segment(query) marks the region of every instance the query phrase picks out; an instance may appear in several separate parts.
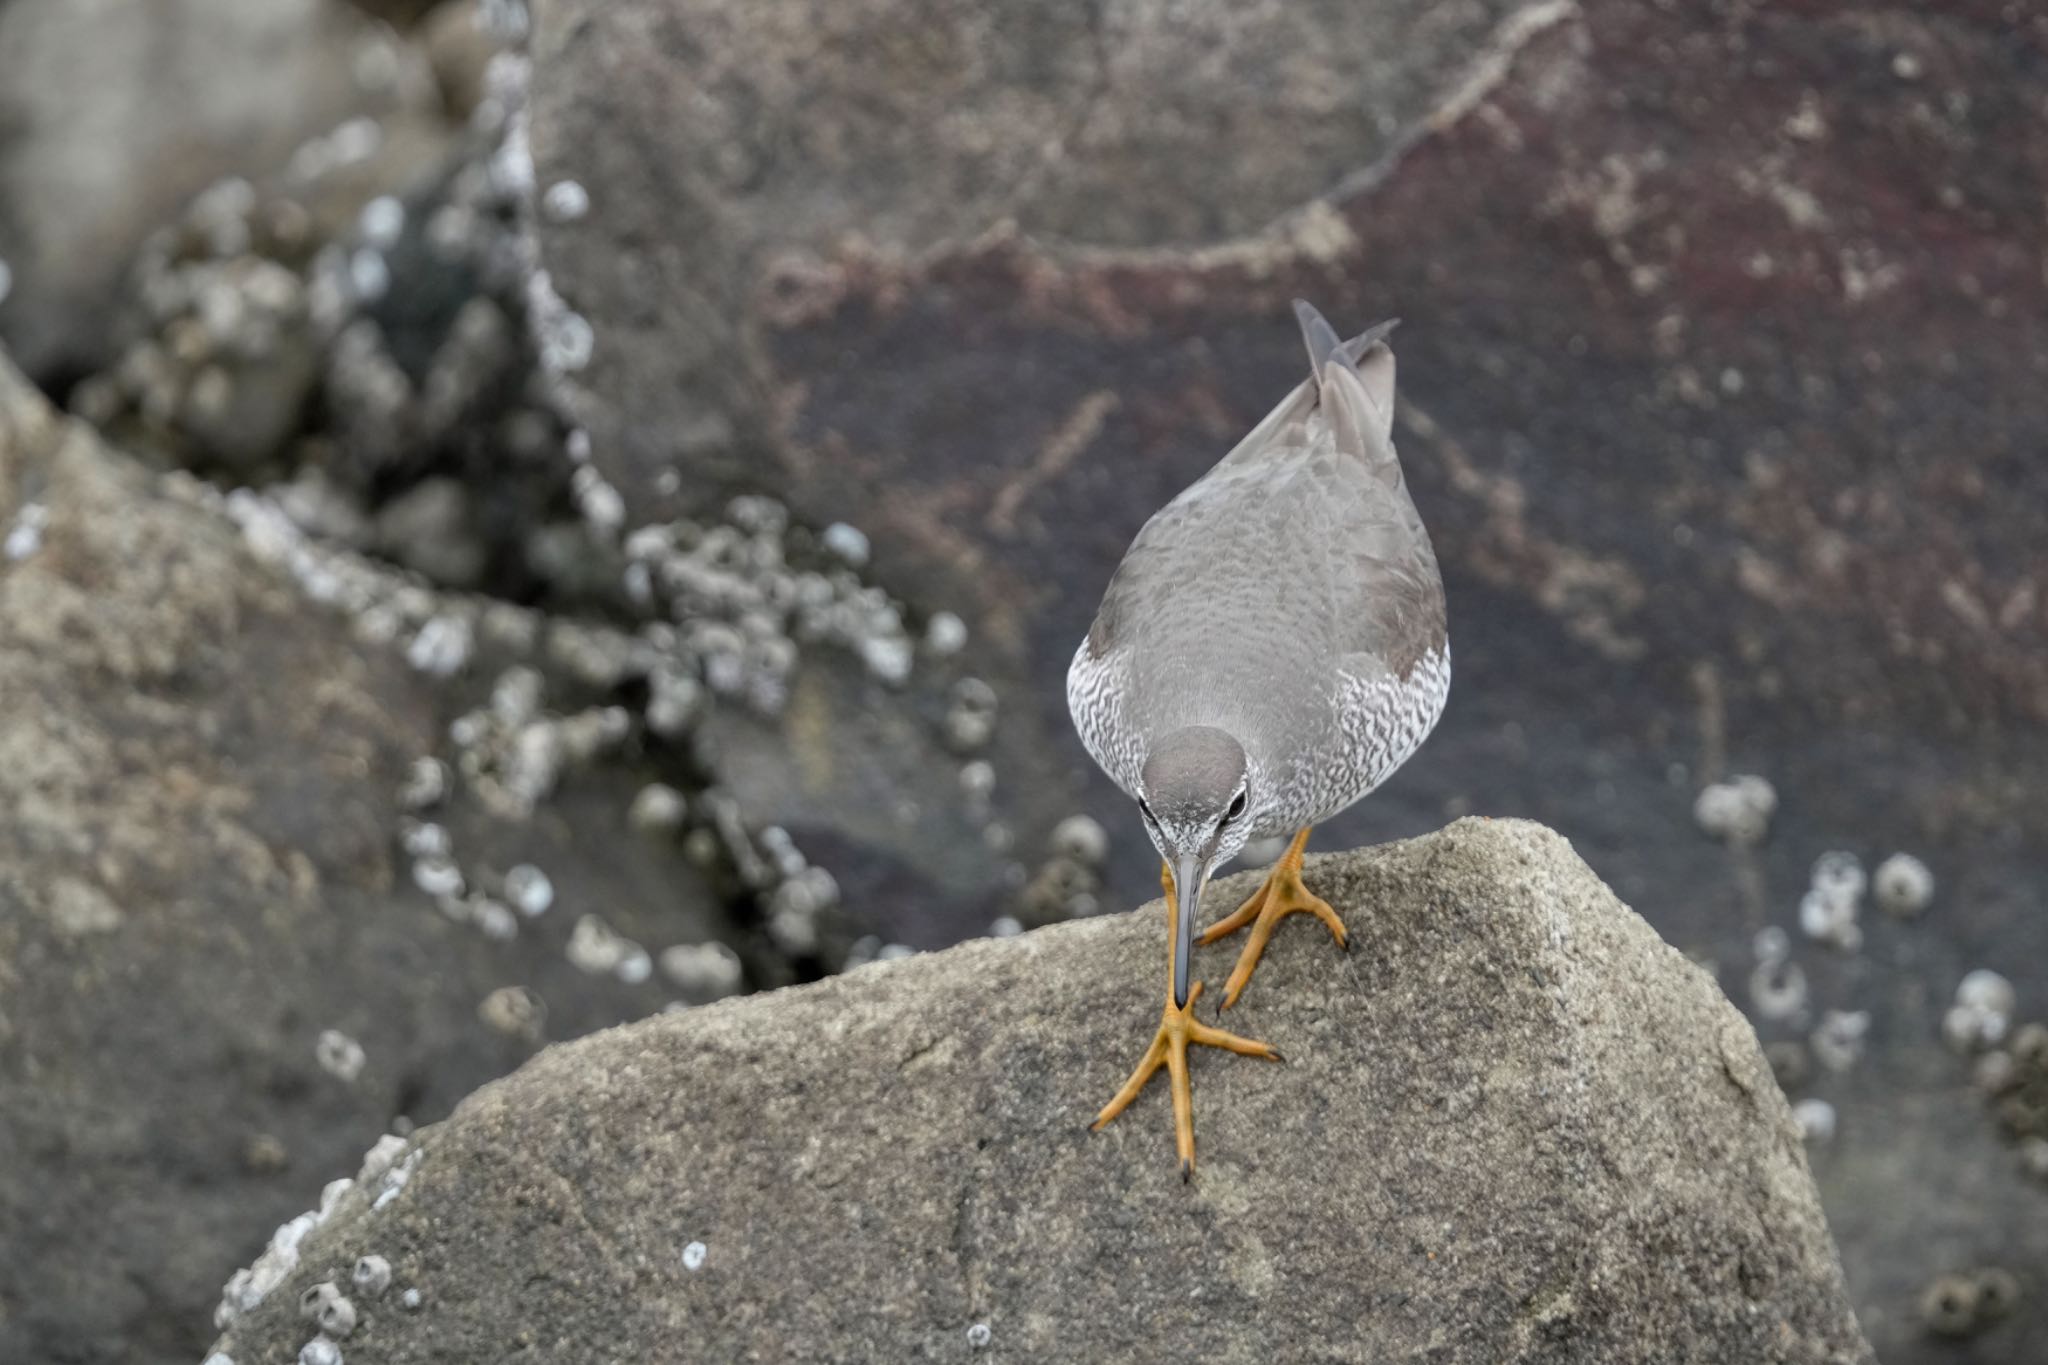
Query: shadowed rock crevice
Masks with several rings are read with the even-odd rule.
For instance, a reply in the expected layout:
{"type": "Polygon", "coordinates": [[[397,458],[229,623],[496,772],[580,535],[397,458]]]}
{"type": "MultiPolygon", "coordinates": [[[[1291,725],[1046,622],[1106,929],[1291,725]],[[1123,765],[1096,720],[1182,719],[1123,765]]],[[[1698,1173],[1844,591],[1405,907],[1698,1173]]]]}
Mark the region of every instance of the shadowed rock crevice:
{"type": "MultiPolygon", "coordinates": [[[[1841,1363],[1871,1360],[1853,1319],[1792,1120],[1747,1026],[1708,979],[1607,891],[1561,839],[1535,824],[1469,820],[1409,843],[1310,860],[1309,879],[1350,921],[1358,948],[1339,957],[1318,934],[1283,932],[1231,1023],[1282,1045],[1288,1066],[1204,1055],[1194,1062],[1199,1171],[1181,1184],[1161,1085],[1098,1136],[1084,1126],[1150,1028],[1161,948],[1159,907],[863,969],[828,982],[645,1021],[551,1049],[420,1136],[417,1172],[383,1210],[353,1190],[303,1246],[301,1268],[220,1342],[237,1360],[289,1356],[312,1334],[295,1312],[299,1292],[372,1254],[387,1257],[418,1310],[371,1305],[346,1348],[385,1363],[492,1356],[539,1339],[565,1357],[947,1359],[979,1340],[1024,1359],[1428,1359],[1461,1362],[1687,1359],[1841,1363]],[[574,1297],[524,1289],[542,1271],[574,1297]]],[[[1197,964],[1213,976],[1230,952],[1220,944],[1197,964]]]]}

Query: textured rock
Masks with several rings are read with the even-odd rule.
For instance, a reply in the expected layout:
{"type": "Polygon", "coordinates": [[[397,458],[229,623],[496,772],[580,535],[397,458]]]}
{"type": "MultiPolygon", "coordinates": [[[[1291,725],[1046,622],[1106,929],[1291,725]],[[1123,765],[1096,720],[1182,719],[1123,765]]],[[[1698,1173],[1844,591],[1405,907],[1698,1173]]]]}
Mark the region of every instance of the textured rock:
{"type": "Polygon", "coordinates": [[[1200,1168],[1191,1186],[1177,1177],[1163,1089],[1151,1092],[1103,1135],[1084,1128],[1152,1027],[1162,948],[1158,907],[868,969],[830,982],[643,1023],[551,1050],[423,1135],[412,1179],[382,1211],[356,1191],[306,1244],[301,1270],[217,1345],[238,1359],[289,1358],[309,1333],[295,1310],[300,1290],[374,1253],[421,1299],[417,1314],[378,1309],[357,1330],[348,1351],[385,1363],[493,1357],[536,1343],[569,1359],[955,1359],[977,1342],[1018,1359],[1567,1361],[1590,1360],[1867,1361],[1795,1132],[1750,1029],[1705,977],[1614,898],[1560,838],[1531,823],[1466,821],[1408,844],[1311,860],[1310,877],[1355,926],[1354,955],[1334,956],[1320,935],[1284,932],[1233,1023],[1284,1046],[1286,1067],[1203,1054],[1194,1062],[1200,1168]]]}
{"type": "MultiPolygon", "coordinates": [[[[1870,925],[1862,955],[1804,953],[1815,1008],[1769,1036],[1799,1042],[1826,1007],[1876,1011],[1866,1060],[1808,1085],[1839,1106],[1839,1140],[1815,1159],[1864,1320],[1887,1361],[1948,1359],[1919,1326],[1919,1294],[1936,1273],[1995,1261],[2037,1281],[2048,1271],[2048,1216],[1977,1107],[1954,1102],[1964,1069],[1937,1041],[1946,996],[1972,966],[2009,963],[2023,1000],[2048,993],[2048,806],[2048,595],[2037,552],[2048,431],[2048,295],[2037,244],[2048,144],[2005,131],[2041,121],[2044,17],[2022,5],[1970,4],[1925,14],[1851,0],[1804,7],[1567,2],[1462,13],[1430,38],[1383,5],[1317,13],[1314,41],[1280,41],[1287,19],[1222,3],[1172,9],[1230,76],[1189,58],[1170,83],[1106,80],[1033,164],[972,154],[1032,125],[1028,91],[1072,92],[1087,64],[1015,57],[1073,45],[1011,27],[975,32],[948,7],[887,8],[935,43],[866,44],[855,69],[818,15],[739,47],[706,41],[690,0],[574,1],[540,11],[534,145],[545,177],[575,174],[592,194],[586,220],[542,229],[546,263],[598,338],[584,392],[595,452],[642,516],[665,514],[659,471],[675,461],[681,500],[755,471],[806,519],[860,524],[892,591],[969,621],[971,667],[1001,691],[996,790],[1088,809],[1111,831],[1113,895],[1135,898],[1156,872],[1134,820],[1069,739],[1059,679],[1113,565],[1144,517],[1208,465],[1300,375],[1287,300],[1302,294],[1351,325],[1398,314],[1404,409],[1396,436],[1447,574],[1458,677],[1444,726],[1393,784],[1318,836],[1318,847],[1415,832],[1469,809],[1529,814],[1571,832],[1599,871],[1741,994],[1754,930],[1791,921],[1812,860],[1826,848],[1918,853],[1941,880],[1936,906],[1914,923],[1870,925]],[[1689,811],[1700,785],[1731,772],[1764,772],[1782,797],[1767,844],[1729,852],[1699,837],[1689,811]],[[1299,143],[1284,110],[1322,82],[1391,122],[1337,144],[1299,143]],[[1216,101],[1200,154],[1165,158],[1185,101],[1216,101]],[[937,86],[953,116],[875,122],[937,86]],[[1398,54],[1393,86],[1344,65],[1359,53],[1398,54]],[[799,130],[751,159],[750,119],[799,130]],[[927,61],[952,83],[905,78],[927,61]]],[[[1984,1340],[1994,1356],[2048,1331],[2038,1294],[1984,1340]]],[[[1097,6],[1104,39],[1142,33],[1148,6],[1097,6]]],[[[1030,808],[1010,811],[1023,847],[1042,837],[1030,808]]],[[[884,7],[829,6],[857,31],[884,7]]]]}
{"type": "Polygon", "coordinates": [[[358,115],[378,116],[439,105],[426,64],[382,27],[340,0],[169,0],[139,7],[120,0],[13,0],[0,11],[0,257],[13,269],[13,290],[0,307],[0,338],[30,375],[46,382],[69,380],[106,356],[105,329],[123,269],[146,234],[170,218],[182,202],[224,174],[261,175],[282,166],[302,142],[358,115]]]}
{"type": "Polygon", "coordinates": [[[296,588],[254,563],[226,520],[53,414],[16,371],[0,366],[0,904],[0,1349],[0,1360],[190,1364],[199,1358],[222,1283],[326,1181],[355,1171],[362,1153],[398,1114],[428,1120],[531,1053],[533,1036],[563,1037],[658,1010],[671,992],[578,972],[564,955],[573,922],[591,909],[652,948],[732,935],[719,901],[675,846],[628,830],[623,812],[640,779],[618,767],[575,775],[525,824],[491,821],[460,800],[441,811],[466,869],[539,863],[554,881],[555,906],[504,944],[446,918],[415,888],[396,845],[407,762],[432,750],[455,705],[449,684],[430,686],[391,649],[364,647],[341,617],[309,607],[296,588]],[[508,1028],[478,1013],[495,990],[529,986],[548,1012],[539,1027],[508,1028]],[[318,1039],[331,1028],[360,1044],[364,1060],[351,1081],[321,1069],[318,1039]]]}

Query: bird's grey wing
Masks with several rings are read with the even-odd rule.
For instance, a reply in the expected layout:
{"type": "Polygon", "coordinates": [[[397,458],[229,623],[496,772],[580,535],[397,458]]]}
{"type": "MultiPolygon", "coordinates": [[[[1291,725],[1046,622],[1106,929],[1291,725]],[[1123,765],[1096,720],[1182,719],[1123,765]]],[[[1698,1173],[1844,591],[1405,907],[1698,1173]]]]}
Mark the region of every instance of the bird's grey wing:
{"type": "MultiPolygon", "coordinates": [[[[1319,446],[1305,447],[1288,459],[1261,514],[1301,559],[1293,581],[1300,585],[1305,624],[1319,632],[1322,656],[1337,661],[1341,672],[1354,676],[1383,670],[1403,677],[1443,639],[1444,607],[1441,576],[1429,536],[1410,497],[1390,440],[1371,438],[1364,450],[1344,449],[1346,422],[1332,421],[1319,446]]],[[[1372,418],[1372,411],[1354,409],[1349,417],[1372,418]]]]}

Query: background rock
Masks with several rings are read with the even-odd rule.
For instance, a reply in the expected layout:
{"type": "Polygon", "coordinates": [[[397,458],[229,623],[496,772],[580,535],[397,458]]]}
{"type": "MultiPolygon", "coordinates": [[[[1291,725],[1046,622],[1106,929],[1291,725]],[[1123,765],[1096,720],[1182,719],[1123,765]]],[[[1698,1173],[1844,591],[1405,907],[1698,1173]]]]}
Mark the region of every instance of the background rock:
{"type": "Polygon", "coordinates": [[[2038,1287],[2004,1326],[1964,1348],[1926,1338],[1918,1302],[1934,1274],[1989,1262],[2048,1285],[2048,1196],[2024,1181],[1938,1030],[1954,984],[1975,965],[2005,963],[2033,1012],[2048,992],[2048,818],[2029,794],[2048,780],[2048,604],[2035,545],[2048,484],[2026,452],[2048,438],[2048,306],[2036,242],[2048,151],[2003,131],[2043,117],[2041,17],[1989,3],[1919,17],[1854,2],[1796,10],[1554,3],[1471,11],[1384,5],[1314,14],[1179,9],[1171,38],[1138,6],[1103,4],[1063,29],[984,28],[951,6],[831,7],[772,31],[689,0],[570,4],[541,12],[533,141],[542,177],[577,176],[594,211],[541,232],[552,279],[597,337],[579,388],[596,460],[647,519],[754,480],[786,492],[799,519],[854,521],[873,537],[878,578],[915,605],[960,612],[972,630],[968,662],[1004,699],[991,759],[1020,848],[1076,806],[1113,832],[1112,897],[1142,895],[1154,871],[1135,822],[1070,741],[1059,680],[1111,568],[1145,516],[1202,470],[1299,377],[1287,300],[1303,294],[1351,325],[1402,315],[1402,451],[1448,575],[1459,676],[1443,727],[1397,781],[1318,838],[1336,844],[1414,832],[1467,809],[1530,814],[1569,831],[1598,870],[1744,996],[1755,930],[1788,924],[1821,851],[1916,852],[1938,870],[1937,906],[1919,921],[1870,923],[1859,953],[1801,947],[1808,1003],[1760,1026],[1802,1056],[1826,1009],[1874,1011],[1863,1060],[1842,1073],[1809,1064],[1800,1090],[1837,1106],[1839,1139],[1815,1160],[1866,1324],[1886,1360],[2023,1360],[2048,1330],[2038,1287]],[[1702,784],[1745,770],[1775,781],[1780,810],[1763,845],[1725,850],[1699,836],[1689,812],[1702,784]],[[1327,145],[1294,137],[1303,101],[1324,90],[1385,118],[1327,145]]]}
{"type": "MultiPolygon", "coordinates": [[[[1284,933],[1232,1023],[1284,1046],[1287,1066],[1202,1054],[1195,1063],[1199,1166],[1192,1186],[1178,1178],[1164,1090],[1151,1091],[1103,1135],[1083,1127],[1154,1025],[1161,942],[1158,908],[863,971],[821,985],[621,1029],[549,1052],[420,1137],[412,1178],[378,1211],[379,1184],[350,1192],[306,1243],[300,1269],[217,1345],[238,1359],[287,1358],[312,1334],[296,1312],[299,1292],[375,1253],[420,1307],[372,1302],[347,1351],[390,1363],[498,1355],[528,1341],[573,1358],[956,1358],[985,1342],[992,1358],[1586,1360],[1866,1361],[1797,1137],[1750,1030],[1708,980],[1612,897],[1561,839],[1529,823],[1470,821],[1403,845],[1312,860],[1309,875],[1361,932],[1353,957],[1335,956],[1318,935],[1284,933]]],[[[1217,890],[1222,902],[1251,889],[1241,877],[1217,890]]],[[[1228,960],[1221,946],[1203,954],[1211,976],[1228,960]]]]}
{"type": "Polygon", "coordinates": [[[137,8],[117,0],[11,0],[0,14],[0,257],[11,269],[14,287],[0,306],[0,341],[39,383],[66,384],[109,357],[105,332],[123,271],[136,247],[195,193],[227,173],[260,176],[282,167],[302,143],[354,117],[403,115],[428,124],[438,117],[438,100],[424,60],[343,0],[172,0],[137,8]]]}
{"type": "Polygon", "coordinates": [[[47,407],[15,370],[0,369],[0,771],[0,1183],[0,1360],[191,1362],[200,1358],[222,1282],[323,1181],[355,1170],[360,1153],[400,1116],[436,1117],[543,1041],[645,1015],[680,993],[656,976],[633,984],[573,967],[565,950],[578,917],[593,912],[650,949],[739,936],[720,890],[674,843],[629,830],[623,813],[641,779],[626,764],[570,773],[529,820],[490,819],[463,793],[436,811],[473,882],[531,861],[553,880],[554,905],[505,943],[437,911],[398,845],[407,768],[463,709],[470,678],[430,681],[248,556],[239,533],[187,479],[150,476],[47,407]],[[546,1017],[511,1033],[478,1015],[486,1000],[506,986],[532,990],[546,1017]],[[350,1080],[322,1069],[315,1047],[330,1028],[359,1043],[365,1060],[350,1080]]]}

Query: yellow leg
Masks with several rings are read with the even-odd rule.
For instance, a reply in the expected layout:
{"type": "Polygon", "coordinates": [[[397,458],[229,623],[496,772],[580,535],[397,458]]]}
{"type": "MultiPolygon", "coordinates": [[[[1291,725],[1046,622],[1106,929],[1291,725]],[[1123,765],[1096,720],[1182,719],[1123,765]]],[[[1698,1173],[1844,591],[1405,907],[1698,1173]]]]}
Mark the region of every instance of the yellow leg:
{"type": "Polygon", "coordinates": [[[1332,906],[1306,889],[1301,876],[1303,853],[1311,829],[1301,829],[1258,890],[1233,913],[1202,932],[1197,941],[1205,946],[1250,924],[1253,930],[1227,982],[1222,1008],[1234,1007],[1260,959],[1273,931],[1281,919],[1293,913],[1306,912],[1315,915],[1328,928],[1340,948],[1348,949],[1348,934],[1332,906]]]}
{"type": "MultiPolygon", "coordinates": [[[[1192,1012],[1203,987],[1199,981],[1192,984],[1186,1004],[1178,1007],[1173,1000],[1171,954],[1169,950],[1167,997],[1158,1031],[1133,1073],[1090,1126],[1097,1131],[1118,1116],[1138,1095],[1154,1073],[1164,1066],[1169,1074],[1178,1155],[1184,1180],[1191,1178],[1194,1166],[1194,1149],[1191,1090],[1186,1052],[1190,1043],[1216,1047],[1245,1055],[1281,1060],[1279,1052],[1268,1045],[1199,1023],[1192,1012]]],[[[1161,872],[1168,913],[1168,941],[1172,944],[1178,909],[1170,868],[1161,872]]]]}

